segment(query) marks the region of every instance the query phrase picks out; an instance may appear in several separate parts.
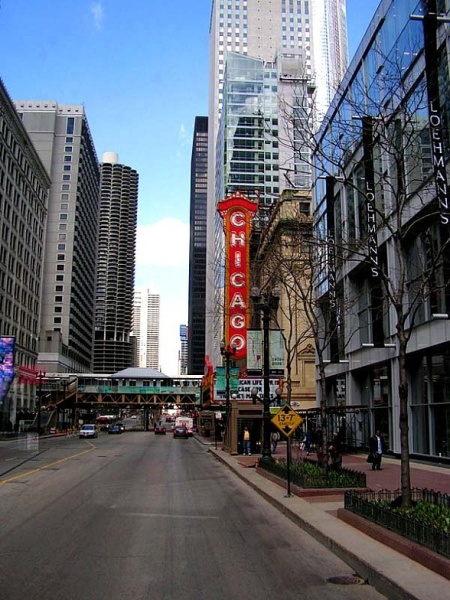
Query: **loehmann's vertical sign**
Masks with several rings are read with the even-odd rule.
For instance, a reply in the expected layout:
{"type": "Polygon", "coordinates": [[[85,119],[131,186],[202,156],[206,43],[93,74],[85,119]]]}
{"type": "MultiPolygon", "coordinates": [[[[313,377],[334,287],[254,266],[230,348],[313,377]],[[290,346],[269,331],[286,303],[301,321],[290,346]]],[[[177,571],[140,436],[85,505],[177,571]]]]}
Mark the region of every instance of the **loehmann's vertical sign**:
{"type": "Polygon", "coordinates": [[[439,89],[439,75],[438,71],[439,57],[437,37],[438,21],[440,20],[437,14],[437,0],[427,0],[427,11],[423,18],[425,65],[427,84],[430,133],[436,191],[440,215],[440,221],[442,225],[448,225],[450,221],[449,204],[449,197],[444,146],[443,122],[440,104],[439,89]]]}
{"type": "Polygon", "coordinates": [[[375,179],[373,161],[373,120],[371,116],[362,117],[363,151],[364,172],[365,180],[365,187],[367,230],[367,241],[368,259],[370,267],[370,271],[373,278],[379,278],[379,263],[377,233],[375,198],[375,179]]]}
{"type": "Polygon", "coordinates": [[[235,192],[219,202],[217,208],[222,218],[225,237],[225,291],[224,300],[225,304],[224,311],[225,343],[236,347],[236,359],[246,358],[247,351],[246,344],[249,314],[248,309],[248,302],[250,286],[249,277],[249,244],[252,221],[258,207],[257,202],[251,200],[239,192],[235,192]]]}

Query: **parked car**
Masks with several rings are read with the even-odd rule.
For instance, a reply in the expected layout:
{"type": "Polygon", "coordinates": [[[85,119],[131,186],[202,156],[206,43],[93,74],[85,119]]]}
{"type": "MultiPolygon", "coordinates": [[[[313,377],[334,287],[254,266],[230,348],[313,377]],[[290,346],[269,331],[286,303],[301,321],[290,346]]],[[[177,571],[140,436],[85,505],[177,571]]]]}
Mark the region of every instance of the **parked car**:
{"type": "Polygon", "coordinates": [[[123,430],[122,429],[119,424],[115,424],[111,426],[108,431],[108,434],[121,434],[123,430]]]}
{"type": "Polygon", "coordinates": [[[165,435],[166,433],[166,426],[161,423],[157,423],[154,427],[154,433],[157,434],[161,434],[165,435]]]}
{"type": "Polygon", "coordinates": [[[84,424],[79,431],[79,438],[86,438],[90,437],[97,438],[98,436],[97,429],[95,425],[93,424],[84,424]]]}
{"type": "Polygon", "coordinates": [[[183,438],[188,439],[189,435],[188,429],[184,426],[176,426],[173,431],[173,437],[176,438],[183,438]]]}
{"type": "Polygon", "coordinates": [[[120,427],[122,432],[125,431],[125,426],[122,422],[119,422],[115,424],[120,427]]]}

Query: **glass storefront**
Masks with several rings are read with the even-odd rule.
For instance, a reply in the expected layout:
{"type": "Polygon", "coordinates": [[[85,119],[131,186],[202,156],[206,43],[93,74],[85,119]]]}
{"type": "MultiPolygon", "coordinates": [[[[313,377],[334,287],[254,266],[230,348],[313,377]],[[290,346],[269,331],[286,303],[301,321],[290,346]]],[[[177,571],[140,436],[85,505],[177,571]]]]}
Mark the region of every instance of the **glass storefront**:
{"type": "Polygon", "coordinates": [[[450,349],[431,355],[423,356],[418,360],[410,362],[411,382],[411,391],[412,449],[413,453],[437,456],[448,456],[448,449],[450,442],[450,357],[450,349]]]}

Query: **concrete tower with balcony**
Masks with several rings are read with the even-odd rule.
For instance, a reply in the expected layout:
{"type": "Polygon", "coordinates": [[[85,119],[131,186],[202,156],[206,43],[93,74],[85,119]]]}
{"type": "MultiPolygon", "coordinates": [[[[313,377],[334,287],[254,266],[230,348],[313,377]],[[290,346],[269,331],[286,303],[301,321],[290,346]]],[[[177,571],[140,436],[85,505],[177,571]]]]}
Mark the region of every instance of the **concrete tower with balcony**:
{"type": "Polygon", "coordinates": [[[95,307],[95,334],[93,364],[93,370],[97,373],[111,373],[133,366],[135,354],[133,340],[129,338],[132,328],[136,237],[139,175],[135,170],[119,163],[118,156],[115,152],[105,152],[101,166],[99,235],[95,307]]]}

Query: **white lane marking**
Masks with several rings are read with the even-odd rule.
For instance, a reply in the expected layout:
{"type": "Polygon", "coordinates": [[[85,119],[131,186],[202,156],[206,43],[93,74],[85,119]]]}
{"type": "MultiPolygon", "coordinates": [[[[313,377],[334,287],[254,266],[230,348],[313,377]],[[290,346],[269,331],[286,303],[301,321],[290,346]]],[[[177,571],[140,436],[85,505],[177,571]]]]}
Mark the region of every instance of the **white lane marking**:
{"type": "Polygon", "coordinates": [[[209,516],[176,514],[158,513],[125,513],[126,516],[136,517],[163,518],[174,518],[185,519],[212,520],[216,520],[220,518],[217,516],[209,516]]]}

